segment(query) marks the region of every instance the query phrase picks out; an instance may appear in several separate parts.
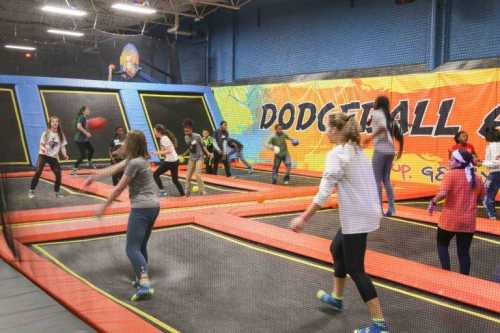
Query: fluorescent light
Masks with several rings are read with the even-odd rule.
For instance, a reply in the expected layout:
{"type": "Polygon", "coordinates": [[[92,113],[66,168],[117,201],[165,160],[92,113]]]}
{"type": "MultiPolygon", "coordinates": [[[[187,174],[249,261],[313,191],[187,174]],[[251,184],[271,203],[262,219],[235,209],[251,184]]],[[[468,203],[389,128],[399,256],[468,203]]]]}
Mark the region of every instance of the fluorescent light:
{"type": "Polygon", "coordinates": [[[87,15],[87,12],[69,7],[61,7],[50,5],[46,5],[41,8],[42,11],[49,12],[49,13],[65,15],[72,16],[82,17],[87,15]]]}
{"type": "Polygon", "coordinates": [[[10,49],[11,49],[27,51],[35,51],[36,49],[36,47],[28,46],[16,45],[9,44],[5,45],[5,48],[10,49]]]}
{"type": "Polygon", "coordinates": [[[47,32],[49,33],[61,35],[76,37],[80,37],[84,36],[84,33],[76,31],[63,30],[57,29],[48,29],[47,32]]]}
{"type": "Polygon", "coordinates": [[[156,14],[157,10],[153,8],[142,6],[123,3],[116,3],[111,6],[111,8],[124,11],[131,12],[138,14],[142,14],[149,15],[156,14]]]}

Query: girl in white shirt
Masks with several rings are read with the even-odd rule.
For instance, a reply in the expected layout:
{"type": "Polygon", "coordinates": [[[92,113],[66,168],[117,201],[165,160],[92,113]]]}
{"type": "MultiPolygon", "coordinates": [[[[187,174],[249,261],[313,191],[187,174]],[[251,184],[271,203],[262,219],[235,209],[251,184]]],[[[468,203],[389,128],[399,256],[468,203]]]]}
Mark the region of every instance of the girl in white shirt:
{"type": "Polygon", "coordinates": [[[486,195],[484,201],[489,219],[496,220],[496,212],[495,203],[497,194],[500,187],[500,132],[494,128],[489,128],[486,133],[485,137],[488,142],[485,153],[485,159],[481,164],[490,170],[485,184],[486,190],[486,195]]]}
{"type": "Polygon", "coordinates": [[[370,326],[355,330],[355,332],[388,332],[376,291],[370,278],[364,271],[364,262],[368,233],[378,229],[382,215],[376,181],[371,163],[360,147],[360,136],[358,126],[352,114],[336,113],[329,115],[327,135],[331,142],[337,145],[328,154],[326,159],[325,168],[318,192],[308,209],[289,224],[294,231],[300,232],[313,215],[323,206],[335,189],[338,194],[339,212],[341,226],[330,248],[334,261],[334,285],[333,292],[329,294],[322,290],[318,291],[317,296],[321,301],[331,306],[338,311],[342,310],[343,306],[342,302],[346,275],[350,275],[367,306],[373,322],[370,326]]]}
{"type": "Polygon", "coordinates": [[[155,137],[159,139],[160,147],[160,151],[153,153],[163,159],[154,174],[154,179],[160,190],[160,196],[165,197],[167,193],[164,188],[161,178],[161,175],[170,170],[172,182],[176,187],[181,197],[182,196],[186,196],[184,190],[178,179],[179,158],[175,149],[177,145],[177,141],[174,135],[161,124],[156,124],[154,128],[155,137]]]}
{"type": "Polygon", "coordinates": [[[67,141],[62,131],[59,118],[52,116],[49,119],[48,127],[46,131],[44,131],[40,139],[39,154],[36,173],[32,179],[29,194],[29,199],[34,198],[35,194],[34,193],[40,177],[43,171],[45,164],[49,164],[50,167],[56,178],[54,186],[56,197],[60,197],[64,196],[60,193],[61,177],[61,168],[59,162],[59,154],[61,154],[64,159],[69,159],[66,150],[67,141]]]}

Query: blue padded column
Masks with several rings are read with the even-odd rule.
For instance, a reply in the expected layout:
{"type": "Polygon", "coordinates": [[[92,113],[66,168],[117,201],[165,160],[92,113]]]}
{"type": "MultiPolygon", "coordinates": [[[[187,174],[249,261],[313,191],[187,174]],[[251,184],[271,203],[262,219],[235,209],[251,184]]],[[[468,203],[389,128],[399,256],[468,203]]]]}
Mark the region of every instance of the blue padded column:
{"type": "Polygon", "coordinates": [[[21,83],[14,86],[17,97],[20,111],[20,114],[24,128],[30,158],[32,165],[36,164],[38,158],[39,146],[39,141],[42,134],[46,127],[46,121],[44,115],[43,107],[39,93],[37,84],[21,83]]]}
{"type": "MultiPolygon", "coordinates": [[[[144,132],[148,146],[148,150],[152,151],[156,149],[153,139],[153,135],[150,130],[147,120],[145,116],[143,108],[138,91],[135,89],[121,89],[120,92],[121,99],[131,128],[132,129],[140,130],[144,132]]],[[[157,157],[150,158],[154,161],[158,161],[157,157]]]]}

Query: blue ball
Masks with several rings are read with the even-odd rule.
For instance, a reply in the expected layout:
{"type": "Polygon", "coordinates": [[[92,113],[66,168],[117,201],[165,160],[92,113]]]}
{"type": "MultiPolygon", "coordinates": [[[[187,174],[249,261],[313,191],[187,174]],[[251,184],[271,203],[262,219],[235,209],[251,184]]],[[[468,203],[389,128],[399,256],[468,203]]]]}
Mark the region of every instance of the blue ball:
{"type": "Polygon", "coordinates": [[[294,139],[292,140],[291,141],[292,145],[297,146],[299,143],[299,141],[295,139],[294,139]]]}

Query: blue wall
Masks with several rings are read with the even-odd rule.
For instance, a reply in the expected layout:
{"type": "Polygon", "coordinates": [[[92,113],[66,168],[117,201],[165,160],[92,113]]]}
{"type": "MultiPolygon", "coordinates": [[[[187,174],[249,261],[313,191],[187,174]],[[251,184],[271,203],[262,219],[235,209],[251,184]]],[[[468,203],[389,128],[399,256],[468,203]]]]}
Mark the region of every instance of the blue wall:
{"type": "Polygon", "coordinates": [[[448,60],[458,60],[488,57],[495,57],[500,55],[500,1],[494,0],[482,0],[478,1],[458,0],[451,0],[450,5],[452,14],[449,18],[449,43],[448,60]]]}
{"type": "Polygon", "coordinates": [[[222,120],[220,113],[210,88],[204,86],[136,83],[109,81],[83,80],[25,76],[0,75],[0,84],[14,86],[19,106],[21,118],[25,131],[31,162],[35,164],[38,158],[39,140],[43,132],[46,128],[46,124],[43,107],[38,87],[53,87],[110,90],[119,92],[123,106],[129,121],[130,128],[140,130],[145,133],[149,148],[154,146],[153,136],[148,125],[139,95],[141,91],[166,93],[181,92],[203,94],[216,125],[222,120]]]}
{"type": "Polygon", "coordinates": [[[351,0],[317,0],[313,1],[299,0],[254,0],[237,12],[231,11],[220,11],[207,18],[210,37],[209,54],[209,83],[230,83],[241,80],[246,81],[268,77],[315,73],[339,70],[413,64],[424,64],[431,70],[446,61],[500,56],[500,1],[494,0],[471,1],[465,0],[418,0],[408,5],[396,5],[393,0],[354,0],[351,8],[351,0]]]}

